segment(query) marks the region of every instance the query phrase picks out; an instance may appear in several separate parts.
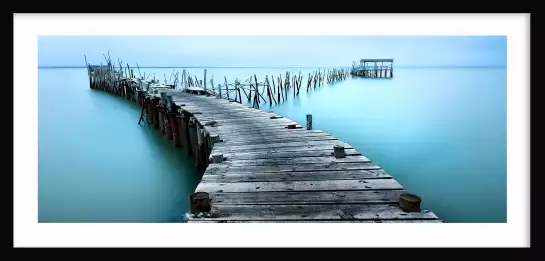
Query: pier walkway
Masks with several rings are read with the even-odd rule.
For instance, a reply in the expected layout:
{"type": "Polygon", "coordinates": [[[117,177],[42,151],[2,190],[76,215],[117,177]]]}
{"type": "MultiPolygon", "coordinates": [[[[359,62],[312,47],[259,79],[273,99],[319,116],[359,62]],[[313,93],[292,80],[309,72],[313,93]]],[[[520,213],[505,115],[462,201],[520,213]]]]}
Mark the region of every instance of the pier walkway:
{"type": "Polygon", "coordinates": [[[410,196],[404,199],[416,204],[416,208],[411,211],[403,211],[400,206],[400,196],[407,192],[391,175],[347,144],[321,130],[310,130],[289,119],[273,113],[247,107],[238,103],[209,96],[191,94],[176,90],[168,91],[174,104],[180,107],[180,111],[197,121],[208,137],[214,137],[211,147],[210,161],[195,192],[205,192],[207,198],[203,199],[210,209],[206,214],[192,215],[187,222],[405,222],[441,222],[435,214],[429,211],[419,209],[420,199],[415,199],[410,196]],[[334,145],[344,146],[344,156],[336,157],[334,145]]]}
{"type": "MultiPolygon", "coordinates": [[[[119,69],[115,69],[108,53],[106,66],[94,66],[87,63],[90,89],[105,91],[142,106],[141,115],[138,124],[149,124],[160,132],[177,147],[181,147],[193,160],[202,178],[195,191],[189,198],[191,210],[187,222],[419,222],[442,222],[434,213],[420,208],[421,198],[408,192],[388,173],[348,144],[323,131],[312,129],[312,115],[307,115],[305,126],[276,114],[259,110],[259,104],[268,101],[269,105],[281,103],[291,96],[296,97],[303,86],[303,75],[286,72],[284,80],[280,74],[275,84],[273,77],[258,81],[255,74],[243,85],[237,78],[234,84],[229,84],[224,76],[223,88],[219,83],[216,94],[213,88],[207,89],[206,68],[202,81],[183,72],[180,82],[176,73],[172,84],[161,84],[157,79],[147,82],[145,77],[134,78],[133,70],[119,62],[119,69]],[[242,98],[253,104],[252,108],[242,105],[242,98]],[[176,88],[179,82],[183,88],[176,88]]],[[[348,73],[344,68],[309,73],[306,88],[307,92],[324,85],[345,79],[348,73]]],[[[377,77],[384,75],[378,70],[370,71],[366,69],[364,76],[377,77]]]]}

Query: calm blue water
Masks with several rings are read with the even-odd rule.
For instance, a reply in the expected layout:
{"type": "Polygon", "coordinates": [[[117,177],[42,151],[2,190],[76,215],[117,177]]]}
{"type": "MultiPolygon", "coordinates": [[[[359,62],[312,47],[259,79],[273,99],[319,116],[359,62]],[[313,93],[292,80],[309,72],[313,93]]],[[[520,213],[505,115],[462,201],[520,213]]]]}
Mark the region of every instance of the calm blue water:
{"type": "Polygon", "coordinates": [[[195,170],[187,156],[171,144],[156,131],[137,124],[141,112],[138,106],[107,94],[89,90],[86,69],[39,69],[39,135],[38,139],[39,161],[39,222],[167,222],[180,220],[188,205],[187,194],[192,191],[198,182],[195,170]]]}
{"type": "MultiPolygon", "coordinates": [[[[449,222],[506,222],[506,68],[429,68],[405,69],[397,68],[393,79],[349,79],[306,93],[306,78],[297,99],[290,93],[289,100],[279,105],[261,105],[261,109],[272,110],[301,123],[305,123],[305,114],[313,114],[313,128],[327,131],[353,146],[391,174],[407,189],[421,196],[424,208],[432,210],[442,219],[449,222]]],[[[176,149],[157,132],[137,124],[140,113],[139,107],[107,94],[90,90],[85,69],[39,69],[39,222],[163,222],[178,221],[187,208],[187,197],[194,189],[199,180],[188,156],[176,149]]],[[[261,68],[241,69],[212,68],[207,71],[208,79],[214,76],[214,84],[224,83],[224,75],[230,84],[237,77],[242,82],[255,73],[260,81],[266,75],[284,76],[286,70],[261,68]]],[[[141,69],[141,73],[152,73],[163,82],[176,69],[141,69]]],[[[190,69],[189,72],[202,79],[203,69],[190,69]]],[[[303,75],[308,75],[309,69],[301,69],[303,75]]]]}

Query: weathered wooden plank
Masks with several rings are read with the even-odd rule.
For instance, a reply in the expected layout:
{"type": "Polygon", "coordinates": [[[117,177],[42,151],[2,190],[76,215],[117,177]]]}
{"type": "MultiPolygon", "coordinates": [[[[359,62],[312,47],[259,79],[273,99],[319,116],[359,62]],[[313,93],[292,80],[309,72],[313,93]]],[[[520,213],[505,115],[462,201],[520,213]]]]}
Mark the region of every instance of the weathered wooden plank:
{"type": "Polygon", "coordinates": [[[240,110],[246,112],[250,112],[263,114],[270,113],[275,113],[273,112],[268,112],[260,110],[250,108],[250,107],[241,106],[235,103],[223,104],[207,103],[203,103],[196,100],[190,100],[180,99],[173,96],[173,102],[178,106],[182,108],[197,108],[201,109],[208,111],[212,111],[218,109],[233,110],[231,111],[240,110]]]}
{"type": "Polygon", "coordinates": [[[334,190],[338,191],[343,190],[366,190],[389,189],[404,189],[395,179],[363,179],[361,180],[328,180],[306,181],[294,181],[272,182],[254,182],[224,183],[203,182],[199,184],[195,190],[197,192],[249,192],[272,191],[313,191],[334,190]]]}
{"type": "Polygon", "coordinates": [[[237,120],[233,120],[233,122],[221,122],[214,120],[203,120],[197,116],[197,119],[201,124],[213,127],[220,126],[235,128],[242,130],[250,127],[257,126],[265,128],[270,127],[285,127],[291,124],[297,124],[296,122],[289,120],[285,119],[269,120],[247,120],[243,119],[237,120]]]}
{"type": "Polygon", "coordinates": [[[224,115],[228,116],[232,115],[241,114],[267,117],[268,118],[271,116],[277,116],[276,114],[263,112],[250,111],[246,109],[242,108],[215,107],[195,106],[190,104],[177,102],[179,103],[174,103],[177,105],[183,110],[193,114],[202,114],[218,116],[224,115]]]}
{"type": "Polygon", "coordinates": [[[414,219],[438,219],[436,215],[429,211],[415,212],[403,212],[396,204],[354,204],[352,205],[212,205],[211,213],[211,218],[191,218],[195,220],[201,219],[208,220],[311,220],[316,219],[319,220],[391,220],[414,219]]]}
{"type": "Polygon", "coordinates": [[[285,165],[310,164],[317,164],[340,163],[340,162],[347,163],[370,163],[371,161],[363,155],[356,156],[347,156],[344,158],[336,158],[332,156],[324,157],[310,157],[288,158],[257,159],[249,160],[236,160],[228,158],[224,162],[234,167],[237,166],[262,166],[285,165]]]}
{"type": "Polygon", "coordinates": [[[360,170],[338,171],[334,171],[326,172],[328,171],[316,172],[290,172],[268,173],[253,173],[241,174],[229,172],[221,175],[213,175],[207,174],[202,177],[201,182],[263,182],[286,181],[334,180],[342,180],[340,179],[354,180],[378,178],[391,178],[391,175],[382,169],[378,169],[376,170],[360,170]]]}
{"type": "MultiPolygon", "coordinates": [[[[272,148],[254,149],[248,150],[250,149],[242,150],[235,147],[231,148],[227,147],[220,148],[219,146],[214,146],[214,152],[221,153],[225,155],[235,153],[276,153],[280,152],[287,153],[292,152],[315,151],[321,151],[334,152],[332,146],[328,145],[312,145],[314,146],[296,147],[298,146],[292,147],[282,147],[272,148]]],[[[351,148],[346,148],[345,150],[354,150],[351,148]]]]}
{"type": "Polygon", "coordinates": [[[314,219],[310,220],[254,220],[256,221],[248,220],[212,220],[208,219],[198,220],[193,219],[188,221],[190,223],[340,223],[401,223],[445,223],[441,220],[437,219],[411,219],[389,220],[318,220],[314,219]]]}
{"type": "Polygon", "coordinates": [[[294,122],[289,122],[285,124],[269,123],[261,123],[257,122],[255,123],[251,123],[229,124],[215,124],[212,126],[206,126],[208,127],[220,129],[226,129],[240,131],[242,132],[249,129],[260,129],[258,130],[265,129],[287,129],[287,125],[295,124],[297,128],[304,128],[300,125],[294,122]]]}
{"type": "Polygon", "coordinates": [[[285,118],[276,118],[272,119],[269,117],[254,116],[256,115],[250,116],[247,114],[238,113],[230,117],[224,117],[221,115],[216,115],[202,114],[195,117],[204,120],[208,120],[217,122],[219,124],[231,124],[250,123],[273,124],[282,124],[291,123],[295,121],[285,118]]]}
{"type": "Polygon", "coordinates": [[[255,136],[253,136],[252,139],[246,140],[239,140],[235,141],[223,140],[222,145],[231,146],[259,145],[262,144],[275,144],[286,143],[299,142],[322,141],[334,141],[339,140],[332,136],[320,136],[316,137],[310,136],[307,137],[303,136],[292,138],[276,138],[272,137],[268,138],[266,136],[262,136],[262,139],[255,139],[255,136]]]}
{"type": "MultiPolygon", "coordinates": [[[[312,157],[325,157],[333,155],[333,150],[321,150],[303,151],[299,151],[295,149],[292,151],[287,151],[289,152],[281,151],[255,152],[247,153],[242,152],[230,153],[223,153],[224,156],[232,161],[237,160],[247,160],[264,159],[287,158],[312,157]]],[[[362,154],[353,149],[345,149],[345,154],[348,156],[356,156],[362,154]]]]}
{"type": "Polygon", "coordinates": [[[399,196],[408,191],[402,190],[370,190],[366,191],[313,191],[277,192],[240,193],[210,193],[211,205],[223,204],[222,205],[234,204],[241,205],[271,205],[278,204],[283,205],[300,204],[304,205],[317,204],[383,204],[387,203],[396,204],[399,202],[399,196]]]}
{"type": "Polygon", "coordinates": [[[226,173],[226,172],[242,174],[247,173],[264,173],[287,172],[305,172],[351,170],[366,170],[381,169],[378,165],[371,163],[332,163],[330,164],[308,164],[296,166],[287,165],[269,166],[231,166],[228,164],[210,164],[205,173],[205,174],[216,175],[226,173]]]}
{"type": "Polygon", "coordinates": [[[265,135],[278,133],[279,134],[286,134],[299,132],[303,133],[308,131],[302,128],[294,129],[281,128],[269,129],[248,129],[240,130],[242,129],[216,128],[205,126],[206,130],[211,134],[229,134],[222,136],[231,137],[242,137],[246,134],[247,135],[256,135],[261,134],[265,135]]]}
{"type": "Polygon", "coordinates": [[[242,132],[250,130],[255,130],[261,132],[265,132],[263,131],[270,130],[275,131],[281,129],[288,129],[287,126],[291,124],[295,124],[297,129],[298,128],[302,128],[304,127],[294,122],[292,122],[288,124],[262,124],[258,123],[254,124],[243,124],[231,125],[233,124],[225,125],[219,124],[212,126],[206,126],[207,129],[216,130],[222,130],[237,131],[242,132]]]}
{"type": "Polygon", "coordinates": [[[213,113],[204,113],[200,114],[201,119],[209,120],[213,120],[221,122],[230,122],[234,120],[254,120],[254,119],[266,121],[264,120],[286,119],[285,118],[280,116],[275,116],[278,118],[273,119],[269,118],[273,115],[257,115],[253,113],[232,113],[220,114],[220,115],[213,113]]]}
{"type": "MultiPolygon", "coordinates": [[[[198,110],[199,113],[194,114],[198,115],[203,118],[212,118],[215,120],[222,120],[227,121],[240,119],[238,120],[249,120],[253,119],[260,120],[269,120],[269,121],[282,119],[286,119],[291,120],[284,117],[279,118],[271,119],[271,116],[279,117],[275,115],[266,115],[247,112],[232,112],[226,111],[221,113],[215,112],[210,112],[198,110]]],[[[220,110],[222,109],[217,109],[220,110]]]]}
{"type": "MultiPolygon", "coordinates": [[[[247,119],[260,119],[267,120],[265,119],[272,120],[270,117],[273,116],[279,117],[280,116],[269,114],[257,114],[252,112],[236,111],[224,111],[220,112],[214,111],[205,111],[198,108],[188,110],[187,108],[183,107],[185,111],[191,114],[194,112],[200,112],[194,115],[199,115],[199,117],[206,118],[212,118],[216,120],[247,119]]],[[[283,116],[276,119],[285,119],[283,116]]],[[[222,109],[217,109],[220,110],[222,109]]]]}
{"type": "Polygon", "coordinates": [[[221,142],[215,145],[219,148],[217,149],[242,150],[267,149],[277,148],[282,147],[300,147],[325,146],[329,145],[332,149],[336,145],[344,146],[344,148],[352,148],[350,145],[338,140],[327,140],[325,141],[314,141],[292,142],[280,143],[266,144],[244,145],[233,145],[221,142]]]}
{"type": "Polygon", "coordinates": [[[267,140],[293,139],[296,138],[318,138],[320,137],[333,138],[337,139],[335,137],[325,133],[319,133],[293,132],[288,133],[279,133],[261,134],[257,134],[237,135],[239,136],[232,135],[228,135],[223,141],[236,142],[248,141],[267,140]]]}

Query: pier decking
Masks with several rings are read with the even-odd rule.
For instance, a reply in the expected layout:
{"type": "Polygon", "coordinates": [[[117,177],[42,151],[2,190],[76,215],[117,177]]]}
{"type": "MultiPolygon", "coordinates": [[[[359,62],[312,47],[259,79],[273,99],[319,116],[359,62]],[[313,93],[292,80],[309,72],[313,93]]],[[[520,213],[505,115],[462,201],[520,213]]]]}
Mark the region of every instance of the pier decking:
{"type": "Polygon", "coordinates": [[[276,114],[255,109],[222,99],[179,92],[170,92],[174,103],[181,107],[182,112],[194,117],[211,136],[219,135],[220,142],[214,143],[211,152],[212,163],[209,164],[195,192],[205,192],[209,195],[211,209],[209,213],[190,217],[188,222],[322,222],[340,221],[363,222],[441,222],[434,213],[427,211],[405,212],[399,206],[400,196],[407,191],[385,171],[347,144],[320,130],[309,130],[295,122],[276,114]],[[344,146],[345,158],[335,158],[334,152],[334,145],[344,146]],[[222,158],[215,162],[213,158],[218,155],[222,158]],[[287,128],[294,123],[296,128],[287,128]]]}
{"type": "MultiPolygon", "coordinates": [[[[247,82],[248,94],[238,79],[230,85],[225,77],[223,96],[221,85],[215,90],[206,88],[206,69],[204,75],[204,81],[189,77],[184,70],[181,81],[176,77],[173,84],[159,84],[155,79],[147,83],[145,77],[135,78],[130,67],[116,69],[107,57],[108,66],[92,66],[87,64],[90,88],[108,92],[139,104],[143,108],[138,124],[149,124],[190,156],[203,176],[195,191],[190,197],[191,213],[187,218],[187,222],[371,222],[442,223],[434,213],[420,208],[421,198],[407,191],[388,173],[350,145],[323,131],[312,129],[312,115],[307,115],[305,126],[274,113],[259,110],[259,103],[265,101],[264,92],[270,105],[279,103],[292,95],[297,96],[302,85],[303,76],[287,73],[285,78],[278,77],[276,86],[271,76],[272,87],[267,77],[260,83],[254,74],[247,82]],[[252,108],[241,103],[243,98],[253,102],[252,108]],[[183,89],[176,87],[181,82],[183,89]]],[[[324,84],[344,80],[348,74],[345,69],[334,69],[329,71],[309,73],[306,91],[310,91],[324,84]]]]}

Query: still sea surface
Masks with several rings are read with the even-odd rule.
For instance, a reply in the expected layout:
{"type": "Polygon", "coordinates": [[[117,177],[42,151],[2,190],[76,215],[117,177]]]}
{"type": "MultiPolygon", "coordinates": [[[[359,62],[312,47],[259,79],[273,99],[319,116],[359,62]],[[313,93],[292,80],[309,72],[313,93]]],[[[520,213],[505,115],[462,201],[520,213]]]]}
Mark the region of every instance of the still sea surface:
{"type": "MultiPolygon", "coordinates": [[[[307,112],[313,114],[313,128],[323,130],[350,144],[388,172],[406,188],[422,197],[422,208],[431,210],[446,222],[506,222],[506,68],[445,67],[441,68],[396,68],[392,79],[359,79],[348,77],[345,81],[323,86],[307,93],[305,78],[298,98],[291,93],[288,100],[278,105],[261,104],[261,109],[273,111],[304,125],[307,112]]],[[[42,69],[38,70],[39,114],[38,122],[39,178],[39,222],[179,222],[188,210],[188,198],[200,180],[189,157],[160,135],[158,131],[137,124],[141,110],[137,105],[107,94],[89,89],[86,68],[58,69],[42,69]]],[[[232,83],[236,77],[242,82],[255,74],[260,82],[267,75],[277,77],[287,71],[308,75],[312,68],[207,68],[208,81],[213,76],[215,86],[226,81],[232,83]]],[[[154,76],[162,81],[182,68],[140,68],[140,75],[154,76]]],[[[192,68],[187,71],[202,80],[204,70],[192,68]]]]}

